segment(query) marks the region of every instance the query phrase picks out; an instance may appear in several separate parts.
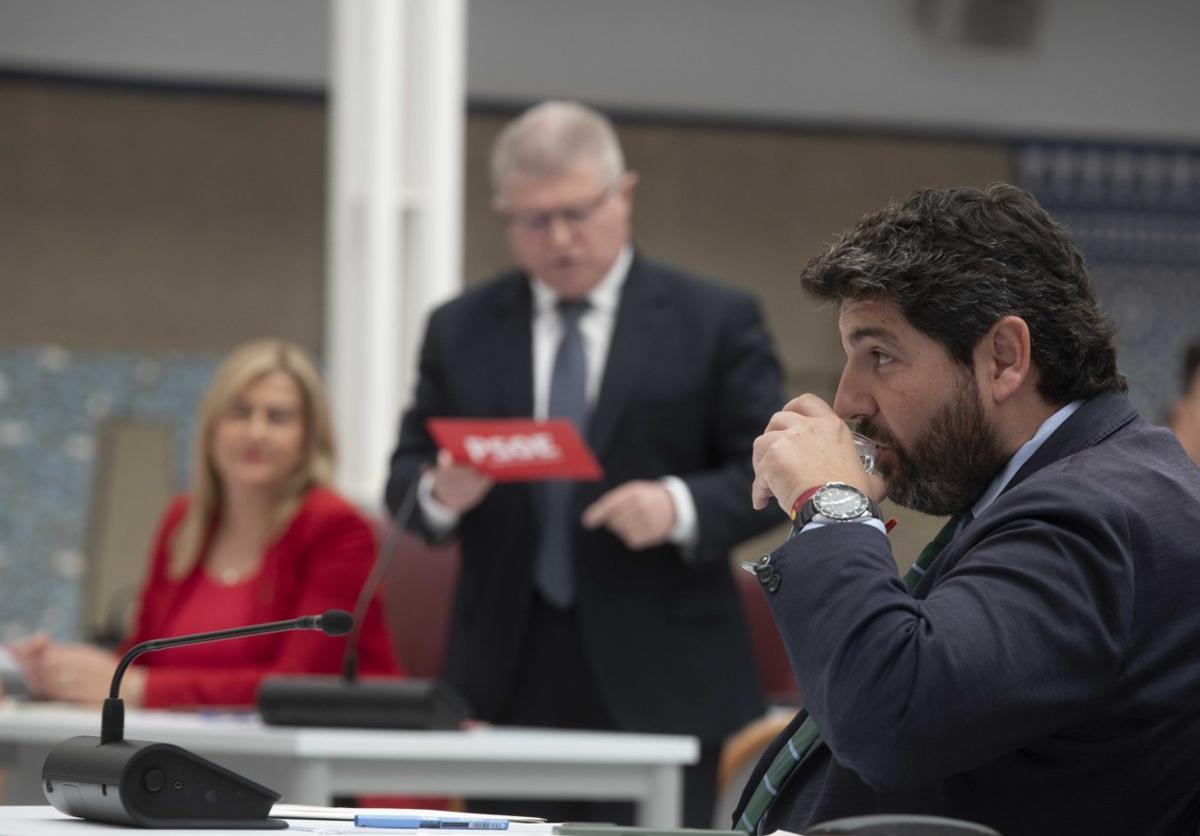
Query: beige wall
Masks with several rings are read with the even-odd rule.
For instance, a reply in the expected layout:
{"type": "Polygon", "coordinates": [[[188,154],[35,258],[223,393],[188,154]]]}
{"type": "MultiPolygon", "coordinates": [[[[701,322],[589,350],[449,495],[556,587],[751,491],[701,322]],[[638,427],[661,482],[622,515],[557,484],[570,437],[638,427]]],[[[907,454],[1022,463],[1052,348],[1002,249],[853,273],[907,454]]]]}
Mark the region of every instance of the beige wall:
{"type": "Polygon", "coordinates": [[[294,339],[314,351],[320,345],[324,238],[324,106],[312,101],[272,97],[203,95],[0,80],[0,344],[55,343],[73,348],[220,352],[247,338],[269,334],[294,339]]]}

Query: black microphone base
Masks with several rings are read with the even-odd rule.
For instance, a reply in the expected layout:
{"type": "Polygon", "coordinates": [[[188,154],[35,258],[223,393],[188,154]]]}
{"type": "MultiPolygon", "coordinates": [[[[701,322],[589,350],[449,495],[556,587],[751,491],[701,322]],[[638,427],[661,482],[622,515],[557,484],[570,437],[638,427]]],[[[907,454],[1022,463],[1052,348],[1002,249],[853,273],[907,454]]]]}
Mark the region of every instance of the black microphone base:
{"type": "Polygon", "coordinates": [[[282,829],[288,826],[284,820],[268,818],[272,805],[279,800],[280,794],[175,745],[129,740],[119,740],[102,744],[99,737],[81,736],[62,741],[50,752],[43,767],[42,790],[48,802],[60,812],[83,819],[148,828],[192,829],[282,829]]]}
{"type": "Polygon", "coordinates": [[[457,729],[470,712],[464,700],[445,683],[418,679],[373,679],[348,682],[338,676],[304,676],[300,677],[269,677],[262,682],[258,699],[259,712],[266,724],[355,728],[434,729],[457,729]]]}

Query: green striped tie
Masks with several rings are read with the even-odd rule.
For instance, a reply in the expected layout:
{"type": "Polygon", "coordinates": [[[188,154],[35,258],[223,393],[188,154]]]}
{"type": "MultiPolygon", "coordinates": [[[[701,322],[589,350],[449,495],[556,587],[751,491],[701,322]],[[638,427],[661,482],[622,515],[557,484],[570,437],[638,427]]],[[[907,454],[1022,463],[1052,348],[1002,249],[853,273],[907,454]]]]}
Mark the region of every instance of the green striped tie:
{"type": "MultiPolygon", "coordinates": [[[[767,769],[747,804],[739,821],[739,826],[752,836],[782,788],[796,771],[798,767],[821,743],[820,734],[812,717],[807,716],[767,769]]],[[[973,517],[969,511],[964,514],[954,516],[945,524],[932,541],[923,548],[916,561],[903,577],[903,583],[910,592],[914,590],[932,563],[957,532],[961,524],[969,523],[973,517]]]]}

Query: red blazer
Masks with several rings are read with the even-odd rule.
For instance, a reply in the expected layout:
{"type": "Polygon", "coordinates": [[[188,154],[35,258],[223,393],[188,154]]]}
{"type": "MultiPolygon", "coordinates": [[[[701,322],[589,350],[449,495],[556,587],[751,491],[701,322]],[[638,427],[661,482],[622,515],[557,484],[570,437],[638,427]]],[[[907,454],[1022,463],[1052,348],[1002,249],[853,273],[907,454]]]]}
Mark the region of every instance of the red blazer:
{"type": "MultiPolygon", "coordinates": [[[[252,623],[269,622],[322,612],[333,607],[351,611],[375,557],[375,539],[370,525],[352,506],[327,488],[314,488],[308,493],[291,522],[265,552],[261,574],[261,594],[256,597],[252,623]]],[[[291,631],[235,641],[267,642],[266,664],[229,668],[211,666],[188,667],[157,662],[153,652],[138,659],[148,670],[144,699],[146,707],[171,707],[205,705],[241,706],[254,704],[260,679],[271,674],[339,673],[347,639],[332,638],[315,631],[291,631]]],[[[167,578],[168,546],[186,508],[187,497],[176,498],[162,519],[153,549],[149,574],[142,591],[136,630],[119,652],[139,642],[164,637],[174,608],[198,591],[197,583],[204,570],[201,561],[188,576],[178,581],[167,578]]],[[[402,673],[393,653],[377,599],[369,607],[360,642],[360,671],[365,674],[398,675],[402,673]]],[[[203,654],[205,645],[189,647],[190,653],[203,654]]]]}

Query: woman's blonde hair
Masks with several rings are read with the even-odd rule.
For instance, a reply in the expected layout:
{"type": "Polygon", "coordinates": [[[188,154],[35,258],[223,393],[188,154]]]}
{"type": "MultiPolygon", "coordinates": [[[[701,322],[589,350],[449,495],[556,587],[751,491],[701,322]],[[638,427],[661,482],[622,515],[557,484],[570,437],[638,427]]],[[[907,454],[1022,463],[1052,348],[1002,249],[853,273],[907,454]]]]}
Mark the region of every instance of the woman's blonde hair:
{"type": "Polygon", "coordinates": [[[283,500],[276,509],[274,523],[277,530],[291,518],[305,493],[312,487],[327,484],[332,480],[335,458],[333,435],[327,397],[318,372],[306,352],[296,344],[276,339],[263,339],[244,344],[233,351],[215,372],[199,405],[191,453],[192,466],[187,509],[170,549],[169,575],[176,580],[186,576],[203,556],[199,553],[221,507],[223,487],[212,457],[211,445],[216,423],[227,413],[238,394],[266,375],[276,371],[286,373],[296,384],[301,393],[304,442],[300,463],[285,488],[283,500]]]}

